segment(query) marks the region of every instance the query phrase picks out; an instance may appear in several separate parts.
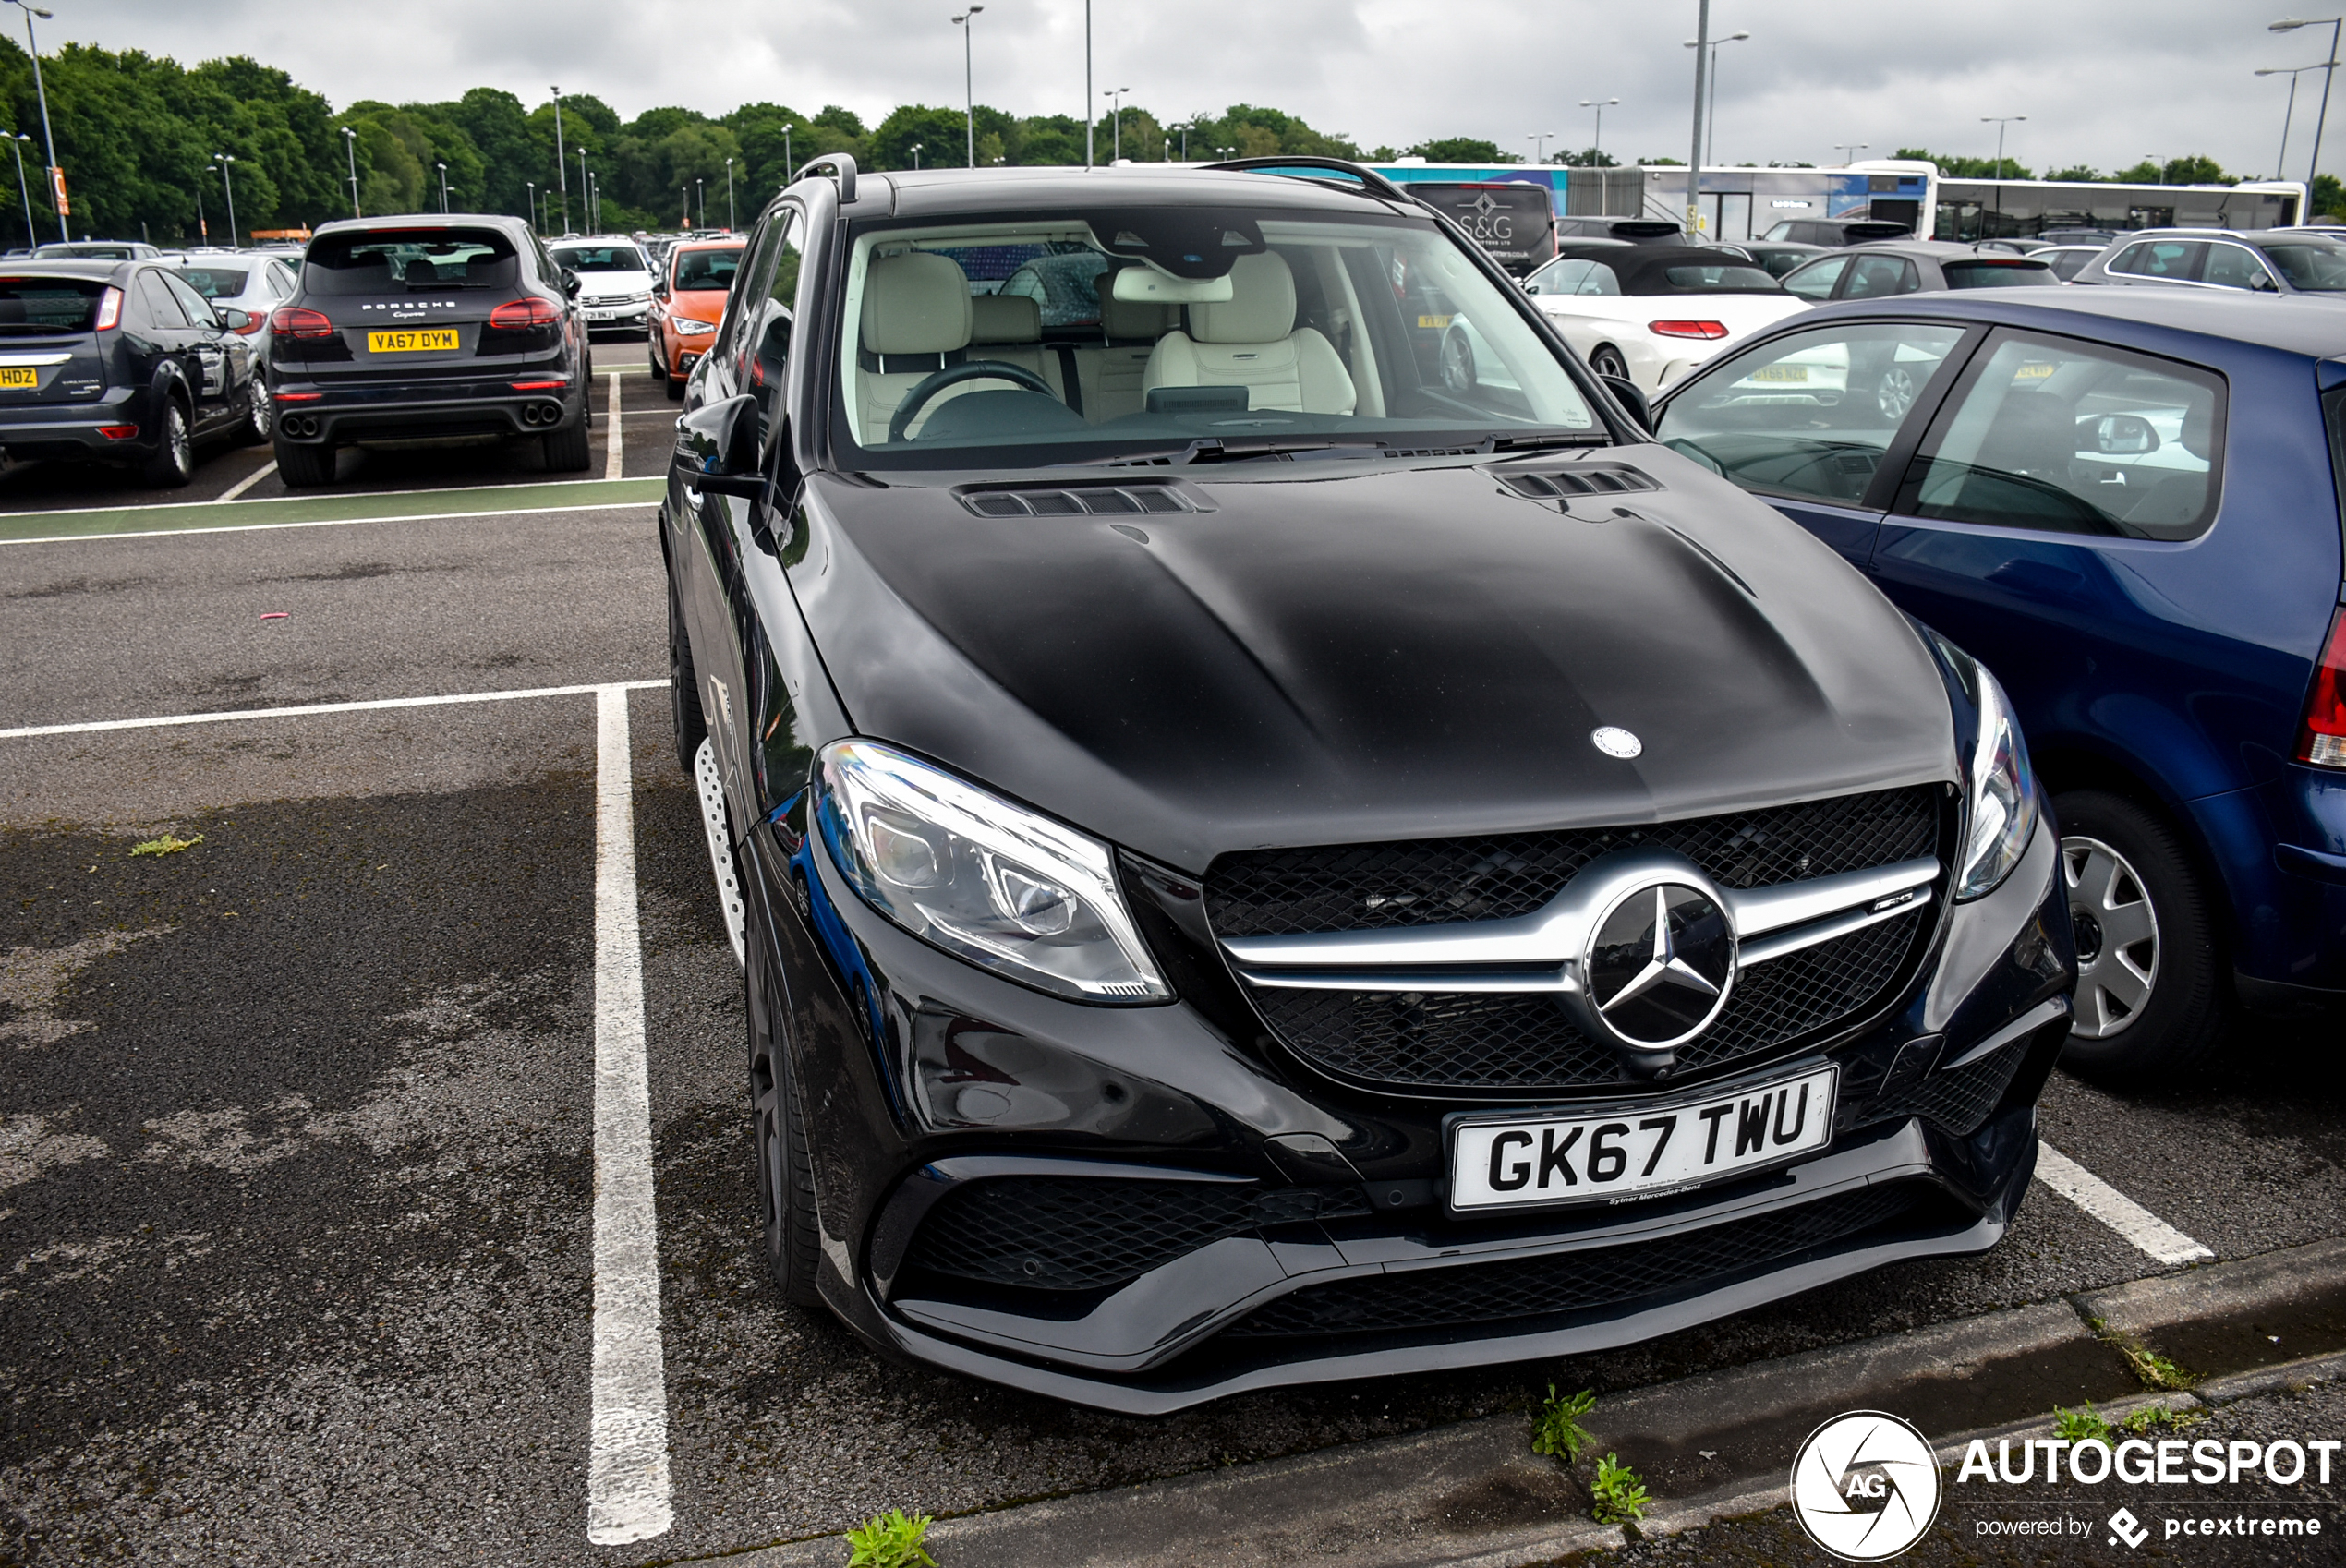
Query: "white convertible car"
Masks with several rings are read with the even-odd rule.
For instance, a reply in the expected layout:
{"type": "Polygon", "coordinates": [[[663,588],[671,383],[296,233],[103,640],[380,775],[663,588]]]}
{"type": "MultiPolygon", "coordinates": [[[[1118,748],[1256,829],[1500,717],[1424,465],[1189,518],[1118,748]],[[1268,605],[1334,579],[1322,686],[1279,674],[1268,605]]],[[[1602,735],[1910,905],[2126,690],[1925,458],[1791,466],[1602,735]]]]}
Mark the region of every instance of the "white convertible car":
{"type": "Polygon", "coordinates": [[[1629,380],[1650,396],[1678,382],[1696,367],[1777,320],[1808,308],[1808,302],[1787,292],[1762,268],[1711,247],[1619,246],[1566,247],[1568,253],[1533,271],[1524,282],[1527,294],[1599,374],[1629,380]]]}

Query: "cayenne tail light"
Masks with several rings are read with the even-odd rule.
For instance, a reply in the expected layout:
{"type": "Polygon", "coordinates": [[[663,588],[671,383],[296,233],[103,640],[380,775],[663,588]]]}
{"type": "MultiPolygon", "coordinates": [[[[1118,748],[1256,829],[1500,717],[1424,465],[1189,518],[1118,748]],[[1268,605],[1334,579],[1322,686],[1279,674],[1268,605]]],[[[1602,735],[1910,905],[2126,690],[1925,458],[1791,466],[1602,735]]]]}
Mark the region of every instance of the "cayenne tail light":
{"type": "Polygon", "coordinates": [[[109,285],[101,296],[94,322],[94,330],[102,332],[113,330],[118,325],[124,296],[121,289],[109,285]]]}
{"type": "Polygon", "coordinates": [[[286,306],[278,308],[272,316],[272,335],[310,339],[333,337],[336,333],[331,320],[320,312],[302,308],[286,306]]]}
{"type": "Polygon", "coordinates": [[[521,331],[552,327],[560,324],[561,313],[548,301],[534,296],[504,302],[494,308],[490,316],[490,327],[501,331],[521,331]]]}
{"type": "Polygon", "coordinates": [[[2346,769],[2346,610],[2336,612],[2315,671],[2295,754],[2299,761],[2320,766],[2346,769]]]}
{"type": "Polygon", "coordinates": [[[1660,336],[1716,341],[1727,337],[1729,330],[1723,323],[1715,320],[1674,320],[1651,321],[1648,330],[1660,336]]]}

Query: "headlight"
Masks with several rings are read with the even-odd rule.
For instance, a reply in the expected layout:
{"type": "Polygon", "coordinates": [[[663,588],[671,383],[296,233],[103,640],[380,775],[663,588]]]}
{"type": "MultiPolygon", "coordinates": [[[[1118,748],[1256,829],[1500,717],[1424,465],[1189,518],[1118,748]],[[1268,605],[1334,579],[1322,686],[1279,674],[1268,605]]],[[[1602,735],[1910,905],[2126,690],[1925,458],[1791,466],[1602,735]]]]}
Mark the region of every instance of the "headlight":
{"type": "Polygon", "coordinates": [[[709,334],[716,330],[717,323],[695,319],[678,317],[671,319],[671,325],[680,335],[690,336],[709,334]]]}
{"type": "Polygon", "coordinates": [[[869,741],[845,741],[821,753],[817,825],[834,862],[866,901],[913,935],[973,963],[1047,992],[1091,1002],[1159,1002],[1172,997],[1121,900],[1107,847],[1067,826],[997,799],[940,770],[869,741]]]}
{"type": "Polygon", "coordinates": [[[2006,694],[1987,669],[1943,639],[1936,641],[1973,702],[1977,718],[1965,763],[1966,814],[1953,895],[1958,901],[1984,896],[2000,885],[2026,851],[2038,822],[2037,792],[2025,744],[2006,694]]]}

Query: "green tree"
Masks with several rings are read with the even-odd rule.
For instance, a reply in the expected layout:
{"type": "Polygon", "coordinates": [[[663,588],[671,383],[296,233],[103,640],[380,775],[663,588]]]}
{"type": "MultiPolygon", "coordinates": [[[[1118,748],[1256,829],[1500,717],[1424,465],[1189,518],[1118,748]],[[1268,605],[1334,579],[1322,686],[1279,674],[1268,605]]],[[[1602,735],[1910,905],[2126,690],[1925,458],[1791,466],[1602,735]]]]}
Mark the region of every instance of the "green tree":
{"type": "Polygon", "coordinates": [[[2075,164],[2062,169],[2046,171],[2040,177],[2048,181],[2069,182],[2099,182],[2104,176],[2091,166],[2081,164],[2075,164]]]}
{"type": "Polygon", "coordinates": [[[2332,223],[2340,221],[2340,215],[2346,214],[2346,188],[2337,177],[2329,175],[2316,175],[2309,189],[2309,201],[2314,217],[2307,220],[2332,223]]]}
{"type": "Polygon", "coordinates": [[[1618,167],[1618,160],[1592,146],[1578,152],[1559,154],[1556,161],[1576,167],[1618,167]]]}
{"type": "Polygon", "coordinates": [[[870,167],[877,169],[911,169],[914,163],[913,145],[919,145],[922,167],[959,167],[964,164],[965,124],[962,110],[904,104],[891,113],[865,140],[870,167]]]}
{"type": "Polygon", "coordinates": [[[1409,154],[1426,158],[1429,162],[1466,163],[1500,163],[1513,161],[1496,144],[1484,139],[1464,137],[1455,137],[1423,141],[1408,148],[1409,154]]]}

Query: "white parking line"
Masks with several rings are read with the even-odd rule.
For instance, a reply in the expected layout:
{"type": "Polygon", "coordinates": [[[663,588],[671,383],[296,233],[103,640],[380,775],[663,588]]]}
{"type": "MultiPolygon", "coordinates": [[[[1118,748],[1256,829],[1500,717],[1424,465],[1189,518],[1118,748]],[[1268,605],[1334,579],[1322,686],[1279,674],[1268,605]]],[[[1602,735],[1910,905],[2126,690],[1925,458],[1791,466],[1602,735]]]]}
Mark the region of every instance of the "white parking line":
{"type": "Polygon", "coordinates": [[[336,713],[586,694],[667,686],[664,679],[370,700],[28,727],[0,730],[0,740],[280,718],[293,718],[336,713]]]}
{"type": "Polygon", "coordinates": [[[2048,1144],[2040,1141],[2036,1176],[2142,1251],[2164,1264],[2178,1265],[2214,1259],[2214,1252],[2146,1210],[2048,1144]]]}
{"type": "Polygon", "coordinates": [[[610,384],[606,432],[607,453],[604,478],[609,481],[622,478],[623,455],[622,427],[622,377],[620,372],[611,372],[609,378],[610,384]]]}
{"type": "Polygon", "coordinates": [[[213,525],[199,525],[182,528],[42,536],[18,539],[0,538],[0,549],[9,546],[75,543],[302,528],[349,526],[375,523],[404,523],[479,518],[486,519],[517,515],[531,516],[579,512],[657,506],[657,501],[645,501],[574,505],[526,507],[500,510],[385,515],[264,524],[213,525]]]}
{"type": "Polygon", "coordinates": [[[587,1537],[594,1545],[623,1544],[659,1536],[672,1524],[641,962],[632,814],[632,775],[626,686],[598,687],[597,853],[595,903],[595,1168],[593,1312],[587,1537]]]}
{"type": "Polygon", "coordinates": [[[214,499],[214,504],[235,501],[264,478],[277,471],[277,463],[272,460],[214,499]]]}

